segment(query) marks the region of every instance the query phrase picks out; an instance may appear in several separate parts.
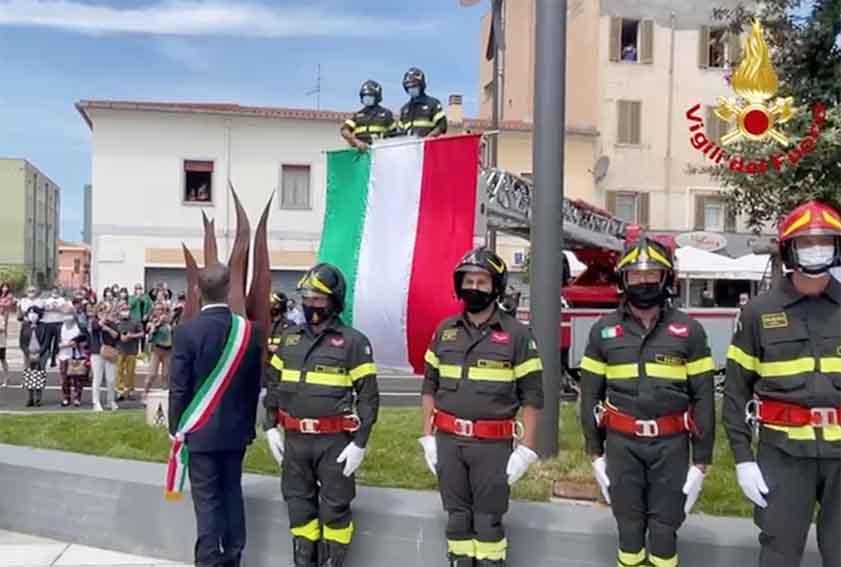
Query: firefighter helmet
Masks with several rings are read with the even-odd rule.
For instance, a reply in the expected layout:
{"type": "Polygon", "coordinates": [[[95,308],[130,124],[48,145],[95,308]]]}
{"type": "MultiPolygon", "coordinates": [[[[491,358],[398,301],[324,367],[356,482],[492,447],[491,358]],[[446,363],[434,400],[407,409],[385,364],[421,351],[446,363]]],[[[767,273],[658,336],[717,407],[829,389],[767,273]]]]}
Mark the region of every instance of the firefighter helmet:
{"type": "Polygon", "coordinates": [[[465,254],[456,268],[454,274],[454,284],[457,297],[461,300],[462,284],[465,274],[469,272],[485,272],[491,275],[492,281],[492,294],[496,300],[504,294],[507,285],[508,271],[504,260],[492,251],[484,247],[479,247],[465,254]]]}
{"type": "Polygon", "coordinates": [[[779,237],[781,254],[786,267],[793,270],[797,269],[814,274],[824,272],[834,265],[838,265],[841,260],[841,216],[835,209],[824,203],[814,200],[801,205],[788,214],[779,227],[779,237]],[[828,236],[833,238],[834,252],[831,259],[818,265],[804,265],[798,251],[798,238],[806,236],[828,236]]]}
{"type": "Polygon", "coordinates": [[[332,301],[333,310],[333,314],[337,315],[343,312],[346,292],[346,284],[345,279],[340,270],[334,265],[327,263],[319,263],[308,271],[298,283],[297,289],[304,295],[308,293],[312,293],[324,295],[330,297],[332,301]]]}
{"type": "Polygon", "coordinates": [[[367,80],[361,85],[359,93],[360,101],[361,103],[363,96],[375,96],[375,103],[378,104],[382,101],[382,86],[377,81],[371,80],[367,80]]]}
{"type": "Polygon", "coordinates": [[[288,296],[282,291],[272,292],[270,299],[271,305],[274,306],[276,305],[281,306],[285,309],[288,301],[288,296]]]}
{"type": "Polygon", "coordinates": [[[419,86],[422,95],[424,93],[426,86],[425,73],[417,67],[412,67],[407,70],[403,77],[402,84],[405,91],[408,92],[408,88],[419,86]]]}
{"type": "Polygon", "coordinates": [[[646,236],[643,236],[627,247],[617,265],[617,270],[620,276],[620,287],[624,291],[627,285],[627,272],[633,270],[637,271],[660,270],[664,272],[663,285],[664,289],[670,290],[674,283],[675,268],[673,255],[670,248],[661,242],[646,236]]]}

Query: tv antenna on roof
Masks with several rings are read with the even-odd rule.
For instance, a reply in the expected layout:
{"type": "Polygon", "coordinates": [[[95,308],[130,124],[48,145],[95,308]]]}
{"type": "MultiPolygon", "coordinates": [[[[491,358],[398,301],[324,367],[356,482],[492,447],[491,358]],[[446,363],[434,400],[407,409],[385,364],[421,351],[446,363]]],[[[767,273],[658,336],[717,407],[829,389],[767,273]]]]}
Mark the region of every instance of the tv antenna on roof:
{"type": "Polygon", "coordinates": [[[316,83],[315,88],[310,90],[305,93],[308,96],[316,95],[316,109],[320,110],[321,79],[321,67],[319,63],[317,67],[317,72],[316,83]]]}

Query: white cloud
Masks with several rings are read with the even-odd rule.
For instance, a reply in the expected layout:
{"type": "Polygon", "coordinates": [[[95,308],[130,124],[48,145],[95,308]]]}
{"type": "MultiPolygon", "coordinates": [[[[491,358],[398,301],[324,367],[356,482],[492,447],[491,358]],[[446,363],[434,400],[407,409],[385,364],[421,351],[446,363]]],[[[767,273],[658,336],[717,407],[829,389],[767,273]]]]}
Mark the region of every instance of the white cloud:
{"type": "Polygon", "coordinates": [[[0,0],[0,25],[47,27],[88,34],[119,33],[188,36],[217,35],[259,37],[360,36],[380,36],[402,33],[413,33],[431,29],[431,23],[409,22],[378,17],[332,13],[316,6],[272,7],[251,2],[223,2],[219,0],[162,0],[134,8],[122,9],[114,6],[85,4],[77,0],[0,0]]]}
{"type": "Polygon", "coordinates": [[[211,71],[214,67],[214,63],[211,50],[190,44],[185,41],[169,37],[167,37],[155,42],[154,49],[163,56],[175,62],[186,66],[194,71],[203,72],[211,71]]]}

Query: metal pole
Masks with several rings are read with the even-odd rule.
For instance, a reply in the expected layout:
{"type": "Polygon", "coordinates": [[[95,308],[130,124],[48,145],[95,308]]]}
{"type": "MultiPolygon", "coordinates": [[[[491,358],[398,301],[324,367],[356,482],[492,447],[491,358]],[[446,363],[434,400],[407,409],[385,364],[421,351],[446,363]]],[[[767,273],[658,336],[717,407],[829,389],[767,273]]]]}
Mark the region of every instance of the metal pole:
{"type": "Polygon", "coordinates": [[[535,52],[535,106],[533,147],[534,171],[534,196],[532,208],[532,237],[534,263],[531,281],[531,310],[534,332],[540,348],[543,365],[544,408],[541,414],[538,436],[538,452],[544,459],[558,454],[558,433],[559,399],[561,378],[560,341],[561,306],[560,297],[562,262],[562,218],[565,111],[566,29],[567,0],[537,0],[535,52]]]}
{"type": "MultiPolygon", "coordinates": [[[[503,31],[498,26],[494,31],[494,37],[492,95],[492,130],[499,130],[500,106],[500,97],[502,89],[500,73],[501,39],[499,36],[503,31]]],[[[498,165],[499,136],[495,136],[487,140],[490,145],[490,166],[496,168],[498,165]]],[[[503,0],[492,0],[492,27],[497,25],[501,20],[503,0]]],[[[497,240],[496,230],[489,228],[486,235],[486,246],[491,250],[496,251],[497,240]]]]}

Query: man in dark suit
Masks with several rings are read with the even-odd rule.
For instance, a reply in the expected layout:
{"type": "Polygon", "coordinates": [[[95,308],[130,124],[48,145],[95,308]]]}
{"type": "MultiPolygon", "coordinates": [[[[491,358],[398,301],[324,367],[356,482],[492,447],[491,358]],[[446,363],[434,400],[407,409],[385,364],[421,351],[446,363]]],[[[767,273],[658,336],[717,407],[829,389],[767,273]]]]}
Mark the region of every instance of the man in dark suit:
{"type": "MultiPolygon", "coordinates": [[[[186,435],[186,444],[189,450],[189,476],[197,523],[197,540],[195,546],[195,567],[239,567],[241,555],[246,543],[245,517],[241,485],[242,463],[246,448],[255,439],[255,424],[262,368],[261,349],[264,339],[255,325],[241,362],[215,411],[201,428],[186,435]]],[[[175,330],[170,392],[169,421],[170,436],[175,436],[182,416],[204,381],[212,372],[224,349],[232,323],[232,313],[227,303],[231,278],[228,268],[220,264],[213,264],[199,271],[198,281],[203,307],[198,318],[180,324],[175,330]]]]}

